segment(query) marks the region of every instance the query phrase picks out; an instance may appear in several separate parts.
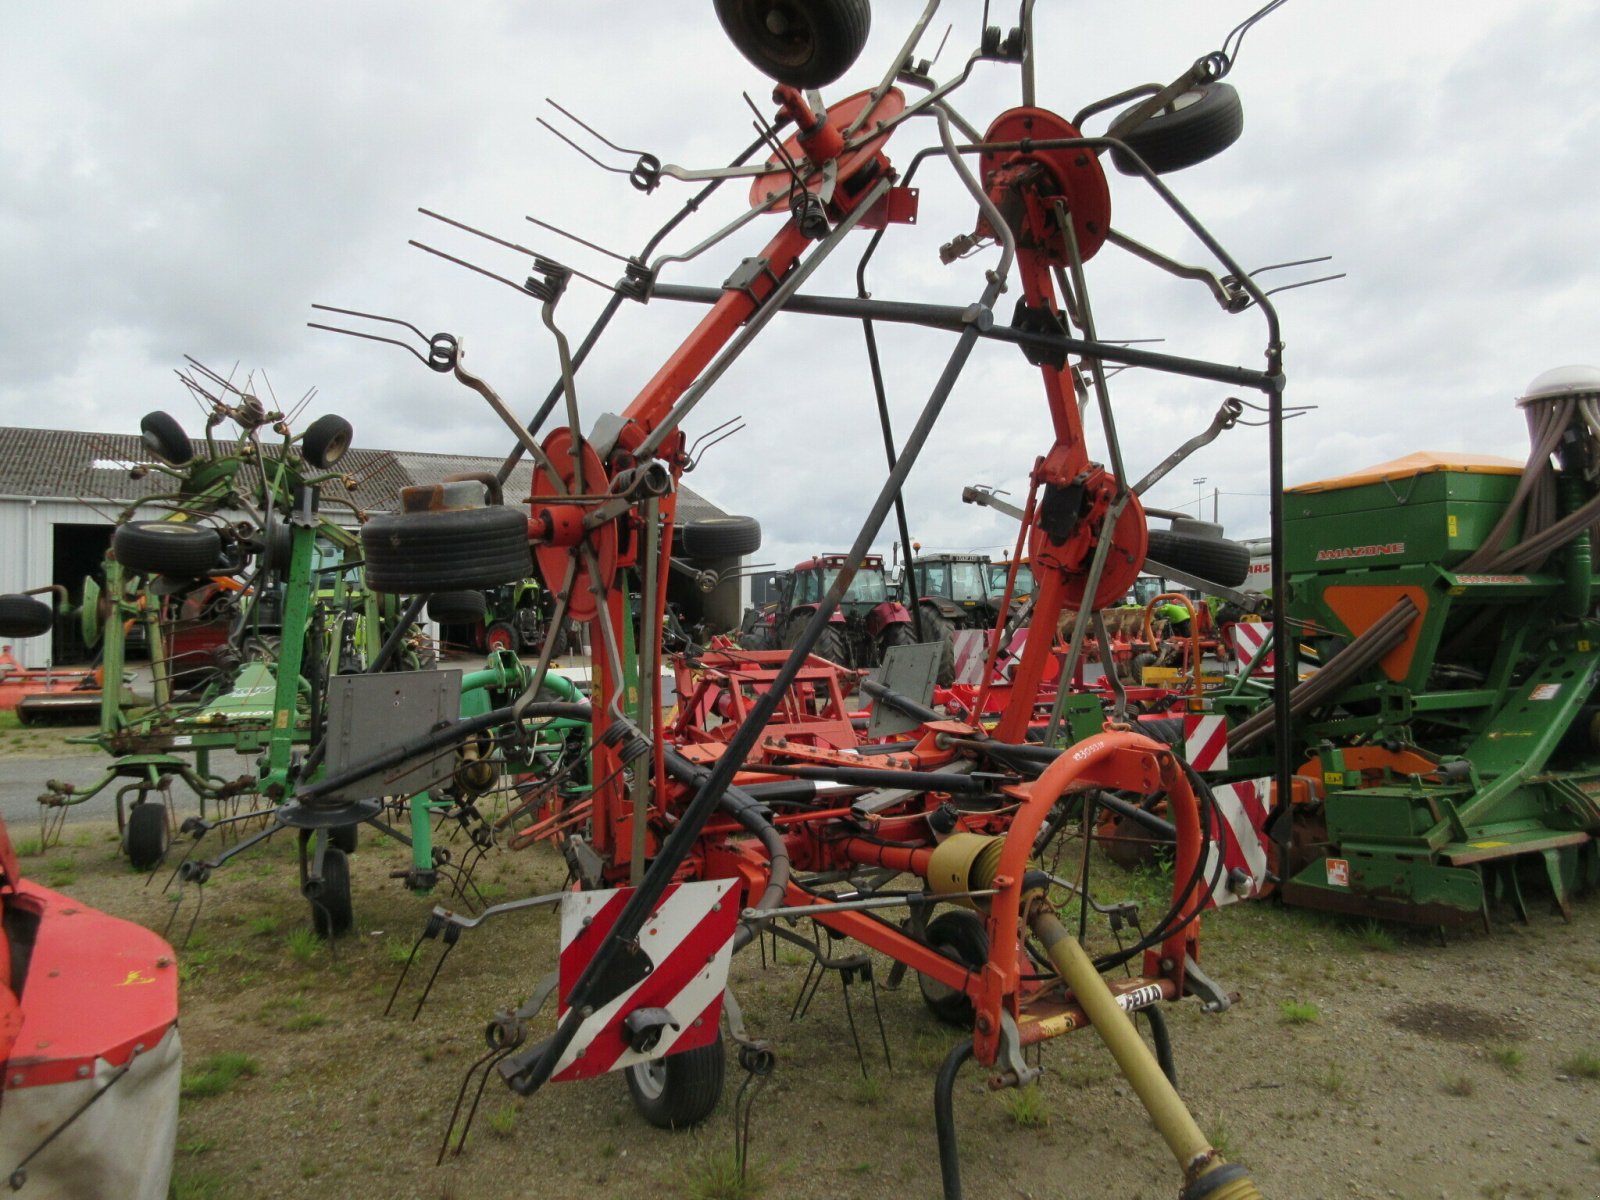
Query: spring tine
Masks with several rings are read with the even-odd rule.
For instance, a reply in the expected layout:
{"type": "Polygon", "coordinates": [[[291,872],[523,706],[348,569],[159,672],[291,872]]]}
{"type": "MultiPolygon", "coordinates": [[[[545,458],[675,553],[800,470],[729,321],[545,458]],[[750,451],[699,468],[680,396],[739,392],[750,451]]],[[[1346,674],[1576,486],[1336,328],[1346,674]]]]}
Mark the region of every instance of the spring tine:
{"type": "Polygon", "coordinates": [[[543,118],[539,116],[536,121],[561,140],[595,165],[608,172],[627,175],[631,173],[629,169],[612,166],[601,161],[543,118]]]}
{"type": "Polygon", "coordinates": [[[506,1057],[516,1048],[514,1044],[509,1044],[504,1047],[492,1052],[494,1057],[486,1064],[471,1106],[467,1113],[455,1151],[455,1155],[459,1156],[463,1150],[483,1094],[494,1067],[500,1060],[506,1057]]]}
{"type": "Polygon", "coordinates": [[[191,939],[203,907],[204,893],[204,884],[196,884],[196,903],[192,917],[181,944],[181,948],[186,948],[189,940],[191,939]]]}
{"type": "Polygon", "coordinates": [[[322,304],[314,303],[310,306],[314,309],[391,324],[400,325],[414,333],[424,344],[431,340],[429,336],[414,325],[402,319],[322,304]]]}
{"type": "MultiPolygon", "coordinates": [[[[497,1047],[490,1050],[469,1066],[463,1078],[440,1151],[436,1161],[436,1166],[441,1165],[450,1145],[450,1140],[468,1088],[474,1075],[481,1067],[485,1068],[486,1079],[488,1062],[497,1055],[505,1053],[502,1049],[497,1047]]],[[[460,1142],[456,1150],[459,1154],[460,1142]]]]}
{"type": "Polygon", "coordinates": [[[378,335],[328,325],[316,322],[308,322],[307,326],[314,329],[338,333],[366,340],[370,340],[397,346],[411,354],[424,364],[428,362],[427,358],[410,345],[399,340],[378,335]]]}
{"type": "Polygon", "coordinates": [[[601,246],[528,214],[524,219],[533,224],[595,251],[625,263],[634,263],[634,259],[601,246]]]}
{"type": "Polygon", "coordinates": [[[526,247],[468,225],[460,221],[419,206],[417,211],[426,216],[504,247],[532,257],[538,257],[536,252],[526,247]]]}
{"type": "Polygon", "coordinates": [[[530,294],[524,284],[509,279],[459,258],[415,240],[411,239],[407,244],[489,278],[502,283],[524,295],[530,294]]]}
{"type": "Polygon", "coordinates": [[[1262,294],[1269,296],[1285,291],[1313,285],[1319,283],[1345,278],[1347,273],[1342,272],[1335,274],[1284,285],[1268,290],[1262,294]]]}
{"type": "Polygon", "coordinates": [[[546,102],[609,148],[621,154],[630,155],[636,158],[643,156],[646,152],[622,147],[612,142],[554,100],[547,97],[546,102]]]}
{"type": "Polygon", "coordinates": [[[1331,261],[1331,254],[1267,265],[1248,272],[1249,277],[1254,278],[1264,273],[1285,268],[1307,265],[1322,262],[1331,261]]]}
{"type": "Polygon", "coordinates": [[[412,1021],[417,1019],[447,958],[459,940],[460,932],[459,926],[452,925],[448,927],[445,933],[445,948],[434,968],[413,1012],[412,1021]]]}
{"type": "Polygon", "coordinates": [[[418,954],[423,941],[427,939],[429,926],[425,924],[424,928],[415,942],[398,978],[384,1010],[384,1016],[390,1015],[392,1008],[401,986],[418,954]]]}

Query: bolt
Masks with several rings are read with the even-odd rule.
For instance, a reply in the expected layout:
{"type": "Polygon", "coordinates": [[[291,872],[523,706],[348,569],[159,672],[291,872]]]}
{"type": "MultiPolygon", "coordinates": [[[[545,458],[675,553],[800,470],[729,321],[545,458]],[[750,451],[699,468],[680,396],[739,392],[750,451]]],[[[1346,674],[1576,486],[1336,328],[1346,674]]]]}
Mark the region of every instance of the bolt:
{"type": "Polygon", "coordinates": [[[90,1068],[86,1065],[78,1066],[76,1073],[79,1078],[87,1078],[90,1074],[90,1068]]]}
{"type": "Polygon", "coordinates": [[[13,1086],[21,1086],[25,1079],[25,1075],[19,1072],[14,1074],[11,1078],[11,1082],[13,1086]]]}

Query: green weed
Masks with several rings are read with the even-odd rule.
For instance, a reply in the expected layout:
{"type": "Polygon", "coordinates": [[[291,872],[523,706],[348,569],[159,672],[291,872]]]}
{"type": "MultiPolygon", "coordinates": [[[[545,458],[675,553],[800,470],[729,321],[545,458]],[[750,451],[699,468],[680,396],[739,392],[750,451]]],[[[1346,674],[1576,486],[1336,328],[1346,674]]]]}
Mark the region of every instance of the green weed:
{"type": "Polygon", "coordinates": [[[168,1200],[222,1200],[228,1193],[226,1181],[223,1177],[209,1172],[184,1173],[176,1172],[171,1180],[168,1200]]]}
{"type": "Polygon", "coordinates": [[[1566,1061],[1562,1066],[1563,1072],[1572,1076],[1591,1080],[1600,1079],[1600,1056],[1589,1053],[1579,1053],[1566,1061]]]}
{"type": "Polygon", "coordinates": [[[27,838],[15,842],[13,846],[15,853],[20,857],[34,857],[43,853],[43,846],[41,840],[37,838],[27,838]]]}
{"type": "Polygon", "coordinates": [[[1327,1093],[1336,1095],[1343,1090],[1345,1083],[1344,1076],[1336,1065],[1330,1065],[1324,1074],[1315,1081],[1317,1086],[1327,1093]]]}
{"type": "Polygon", "coordinates": [[[491,1132],[500,1137],[509,1137],[514,1132],[518,1115],[518,1110],[514,1105],[507,1103],[490,1112],[487,1118],[487,1122],[491,1132]]]}
{"type": "Polygon", "coordinates": [[[322,949],[322,940],[310,926],[301,926],[287,933],[285,941],[291,956],[298,962],[307,963],[322,949]]]}
{"type": "Polygon", "coordinates": [[[1023,1087],[1009,1090],[1002,1096],[1009,1116],[1013,1123],[1019,1127],[1033,1129],[1046,1127],[1050,1122],[1051,1115],[1047,1101],[1036,1083],[1031,1083],[1023,1087]]]}
{"type": "Polygon", "coordinates": [[[882,1080],[876,1077],[866,1076],[857,1078],[854,1084],[851,1097],[854,1103],[864,1106],[876,1106],[886,1097],[887,1090],[882,1080]]]}
{"type": "Polygon", "coordinates": [[[1526,1058],[1525,1053],[1517,1047],[1511,1046],[1503,1046],[1490,1049],[1488,1053],[1491,1060],[1508,1073],[1513,1074],[1517,1073],[1526,1058]]]}
{"type": "Polygon", "coordinates": [[[1466,1098],[1472,1096],[1476,1090],[1473,1080],[1465,1075],[1445,1079],[1440,1086],[1446,1094],[1460,1098],[1466,1098]]]}
{"type": "Polygon", "coordinates": [[[256,936],[270,936],[278,931],[280,924],[279,918],[272,915],[253,916],[248,920],[247,925],[251,933],[256,936]]]}
{"type": "Polygon", "coordinates": [[[730,1147],[707,1151],[689,1164],[684,1173],[681,1194],[692,1200],[750,1200],[763,1194],[766,1184],[764,1176],[755,1163],[747,1161],[745,1174],[741,1178],[734,1152],[730,1147]]]}
{"type": "Polygon", "coordinates": [[[1284,1001],[1279,1006],[1280,1018],[1284,1023],[1294,1025],[1307,1024],[1320,1022],[1321,1016],[1320,1011],[1316,1005],[1308,1002],[1284,1001]]]}
{"type": "Polygon", "coordinates": [[[1235,1148],[1231,1140],[1231,1135],[1225,1124],[1220,1119],[1216,1124],[1207,1134],[1208,1139],[1215,1150],[1225,1158],[1232,1160],[1235,1156],[1235,1148]]]}
{"type": "Polygon", "coordinates": [[[1368,920],[1355,930],[1356,941],[1366,950],[1376,952],[1389,952],[1394,950],[1396,946],[1394,935],[1385,927],[1375,920],[1368,920]]]}
{"type": "Polygon", "coordinates": [[[218,1095],[230,1089],[241,1079],[255,1076],[260,1069],[256,1060],[241,1052],[224,1052],[204,1058],[192,1071],[184,1073],[180,1093],[183,1099],[194,1099],[218,1095]]]}

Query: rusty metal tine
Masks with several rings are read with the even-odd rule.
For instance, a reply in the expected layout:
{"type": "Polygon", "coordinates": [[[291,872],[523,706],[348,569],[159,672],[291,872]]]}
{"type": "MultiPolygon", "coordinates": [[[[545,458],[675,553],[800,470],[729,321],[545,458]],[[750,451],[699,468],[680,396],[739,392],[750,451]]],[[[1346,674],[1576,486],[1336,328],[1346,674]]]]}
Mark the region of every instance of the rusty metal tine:
{"type": "Polygon", "coordinates": [[[594,164],[607,172],[623,174],[631,174],[630,170],[609,165],[601,161],[543,118],[539,117],[535,121],[594,164]]]}
{"type": "Polygon", "coordinates": [[[601,253],[625,263],[631,263],[635,260],[580,237],[556,226],[527,214],[525,220],[540,227],[595,251],[601,253]]]}
{"type": "Polygon", "coordinates": [[[636,158],[645,155],[645,151],[626,148],[615,144],[554,100],[547,97],[546,102],[609,148],[622,154],[631,155],[636,158]]]}
{"type": "Polygon", "coordinates": [[[427,363],[427,359],[413,347],[399,340],[378,335],[333,326],[315,322],[307,322],[309,328],[338,333],[367,340],[371,340],[397,346],[410,353],[423,363],[427,363]]]}
{"type": "Polygon", "coordinates": [[[429,343],[431,339],[428,335],[414,325],[402,319],[322,304],[313,303],[311,307],[316,310],[330,312],[367,319],[384,323],[400,325],[414,333],[423,343],[429,343]]]}

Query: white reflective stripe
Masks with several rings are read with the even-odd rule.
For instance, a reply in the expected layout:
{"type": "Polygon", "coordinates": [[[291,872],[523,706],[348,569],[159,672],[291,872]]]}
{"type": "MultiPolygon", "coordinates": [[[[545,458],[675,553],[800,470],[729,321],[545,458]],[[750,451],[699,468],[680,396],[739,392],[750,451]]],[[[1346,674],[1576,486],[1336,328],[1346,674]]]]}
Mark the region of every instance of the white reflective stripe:
{"type": "Polygon", "coordinates": [[[1213,789],[1217,804],[1227,822],[1244,857],[1252,878],[1257,888],[1264,882],[1267,871],[1267,856],[1261,841],[1260,832],[1256,830],[1240,798],[1239,789],[1256,787],[1252,782],[1220,786],[1213,789]]]}

